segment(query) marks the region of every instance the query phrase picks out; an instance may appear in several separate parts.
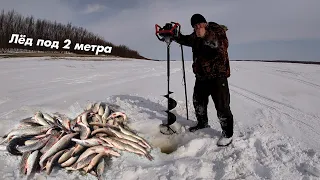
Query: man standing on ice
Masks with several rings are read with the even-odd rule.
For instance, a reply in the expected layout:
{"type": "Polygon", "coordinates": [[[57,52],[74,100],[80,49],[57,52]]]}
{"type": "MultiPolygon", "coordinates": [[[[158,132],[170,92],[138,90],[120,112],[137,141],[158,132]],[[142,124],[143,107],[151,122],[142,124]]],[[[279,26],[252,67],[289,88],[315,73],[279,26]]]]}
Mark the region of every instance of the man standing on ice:
{"type": "Polygon", "coordinates": [[[192,47],[193,55],[193,63],[192,67],[196,78],[193,95],[193,104],[195,109],[196,117],[198,122],[196,126],[190,128],[189,131],[193,132],[199,129],[210,127],[208,124],[208,118],[207,109],[210,95],[214,103],[222,130],[222,134],[217,143],[218,146],[227,146],[232,142],[233,130],[233,115],[230,109],[230,96],[228,82],[227,78],[230,77],[230,69],[228,53],[228,39],[226,35],[226,28],[214,22],[207,22],[205,18],[200,14],[194,14],[191,18],[191,25],[194,29],[194,32],[189,35],[175,34],[174,41],[182,45],[192,47]]]}

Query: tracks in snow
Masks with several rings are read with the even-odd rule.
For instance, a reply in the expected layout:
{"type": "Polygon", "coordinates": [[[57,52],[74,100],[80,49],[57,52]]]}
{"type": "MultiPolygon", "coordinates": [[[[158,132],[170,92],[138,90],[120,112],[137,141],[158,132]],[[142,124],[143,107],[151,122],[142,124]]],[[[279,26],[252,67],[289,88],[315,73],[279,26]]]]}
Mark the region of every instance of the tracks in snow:
{"type": "MultiPolygon", "coordinates": [[[[242,88],[230,83],[230,90],[235,93],[235,95],[247,101],[255,103],[261,105],[266,108],[259,109],[258,115],[263,116],[259,119],[263,122],[260,122],[267,125],[267,126],[271,126],[271,130],[278,130],[282,131],[286,130],[289,131],[288,127],[298,128],[301,133],[301,135],[305,136],[308,140],[310,145],[315,144],[311,141],[316,141],[320,138],[320,134],[319,130],[320,126],[319,117],[315,115],[306,113],[290,105],[259,94],[246,89],[242,88]],[[283,129],[279,128],[281,125],[283,129]],[[309,130],[303,130],[307,128],[309,130]]],[[[295,131],[291,131],[293,132],[288,133],[295,133],[295,131]]]]}

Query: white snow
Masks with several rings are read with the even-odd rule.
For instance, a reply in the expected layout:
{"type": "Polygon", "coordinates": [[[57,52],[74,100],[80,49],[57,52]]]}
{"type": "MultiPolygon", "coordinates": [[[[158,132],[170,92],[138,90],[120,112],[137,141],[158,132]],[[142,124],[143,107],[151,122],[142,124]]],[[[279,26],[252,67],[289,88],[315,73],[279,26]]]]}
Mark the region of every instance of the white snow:
{"type": "MultiPolygon", "coordinates": [[[[312,65],[277,63],[249,62],[231,62],[231,76],[229,80],[231,99],[231,106],[235,121],[235,133],[233,145],[223,148],[217,147],[216,143],[221,131],[211,98],[208,106],[211,129],[206,129],[193,133],[186,131],[189,126],[196,124],[192,103],[192,98],[194,79],[190,61],[185,62],[187,82],[189,121],[186,117],[185,101],[181,61],[171,62],[171,77],[170,90],[174,92],[171,96],[179,102],[174,112],[178,121],[183,126],[181,133],[173,136],[162,135],[157,128],[166,118],[167,99],[162,96],[167,93],[167,81],[166,62],[138,60],[116,61],[87,61],[53,60],[47,58],[20,58],[0,59],[0,117],[1,121],[0,134],[2,136],[18,123],[20,119],[33,115],[34,112],[39,110],[50,113],[57,112],[64,113],[71,117],[75,117],[89,102],[102,101],[113,104],[128,115],[130,127],[155,146],[151,154],[156,160],[151,161],[126,152],[119,158],[113,158],[106,169],[104,176],[109,179],[123,179],[127,180],[140,179],[157,179],[161,180],[172,179],[190,180],[199,179],[245,179],[300,180],[320,179],[320,65],[312,65]]],[[[0,179],[19,179],[18,166],[21,156],[10,156],[3,147],[0,156],[0,179]]],[[[55,168],[49,176],[44,173],[38,173],[32,178],[37,179],[96,179],[92,175],[82,176],[77,172],[69,174],[63,169],[55,168]]]]}

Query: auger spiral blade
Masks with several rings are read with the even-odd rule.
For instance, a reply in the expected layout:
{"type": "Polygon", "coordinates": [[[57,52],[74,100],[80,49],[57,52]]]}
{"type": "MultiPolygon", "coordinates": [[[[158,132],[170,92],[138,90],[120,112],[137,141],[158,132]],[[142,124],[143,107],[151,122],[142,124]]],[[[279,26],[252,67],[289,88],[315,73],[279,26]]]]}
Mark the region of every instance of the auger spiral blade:
{"type": "MultiPolygon", "coordinates": [[[[170,125],[174,124],[176,121],[176,115],[169,111],[173,109],[177,106],[177,102],[172,98],[170,98],[168,94],[163,96],[168,99],[168,108],[165,112],[167,113],[167,123],[165,124],[161,124],[160,127],[160,131],[162,134],[169,135],[176,133],[175,130],[170,127],[170,125]]],[[[169,95],[170,94],[174,92],[169,91],[169,95]]]]}
{"type": "Polygon", "coordinates": [[[169,98],[169,95],[173,93],[174,92],[169,91],[169,93],[165,95],[164,96],[164,97],[169,98]]]}
{"type": "Polygon", "coordinates": [[[169,111],[164,111],[167,113],[168,117],[168,121],[166,125],[170,126],[171,125],[176,121],[176,117],[173,113],[169,111]]]}
{"type": "Polygon", "coordinates": [[[168,100],[168,111],[172,110],[173,109],[177,106],[177,102],[173,99],[169,97],[168,100]]]}
{"type": "Polygon", "coordinates": [[[176,131],[172,128],[169,126],[175,123],[176,121],[176,116],[174,114],[169,111],[165,111],[168,115],[168,119],[167,124],[161,124],[160,127],[160,131],[162,134],[169,135],[176,133],[176,131]]]}
{"type": "Polygon", "coordinates": [[[165,124],[160,124],[160,128],[159,126],[160,130],[160,132],[165,135],[171,135],[177,132],[169,126],[165,124]]]}

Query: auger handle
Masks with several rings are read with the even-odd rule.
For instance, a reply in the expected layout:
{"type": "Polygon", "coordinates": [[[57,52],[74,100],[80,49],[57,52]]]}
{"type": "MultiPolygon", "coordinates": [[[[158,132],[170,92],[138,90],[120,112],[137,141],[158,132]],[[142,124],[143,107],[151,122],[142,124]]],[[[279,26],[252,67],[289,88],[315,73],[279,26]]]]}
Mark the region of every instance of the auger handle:
{"type": "Polygon", "coordinates": [[[155,24],[155,34],[160,41],[164,41],[164,38],[161,39],[159,36],[159,34],[169,34],[173,36],[174,34],[174,32],[173,31],[178,28],[179,28],[178,30],[180,31],[180,28],[178,27],[182,26],[180,24],[175,22],[170,22],[175,25],[169,30],[160,30],[161,28],[162,27],[157,24],[155,24]]]}
{"type": "Polygon", "coordinates": [[[160,41],[164,41],[163,37],[162,40],[159,36],[159,31],[161,30],[158,30],[162,27],[157,24],[155,24],[155,32],[156,30],[155,34],[160,41]]]}

